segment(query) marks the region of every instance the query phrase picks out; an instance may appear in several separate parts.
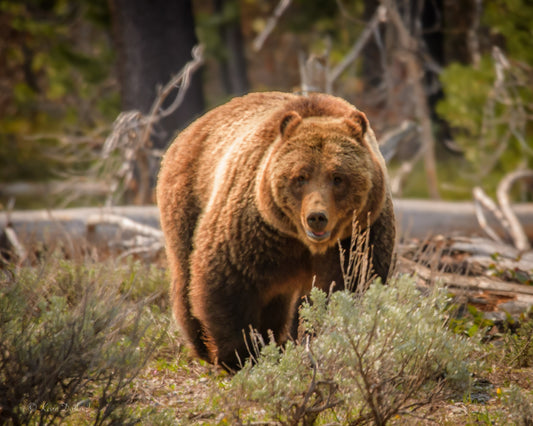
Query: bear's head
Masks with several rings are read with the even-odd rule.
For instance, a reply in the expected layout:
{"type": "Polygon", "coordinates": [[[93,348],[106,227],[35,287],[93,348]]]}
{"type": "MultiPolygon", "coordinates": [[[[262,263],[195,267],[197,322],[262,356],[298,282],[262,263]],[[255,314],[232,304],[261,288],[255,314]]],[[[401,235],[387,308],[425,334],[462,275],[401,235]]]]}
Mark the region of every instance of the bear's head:
{"type": "Polygon", "coordinates": [[[264,219],[282,233],[297,238],[305,244],[312,253],[323,253],[339,240],[351,236],[351,227],[354,216],[362,226],[372,224],[381,212],[385,196],[385,178],[382,164],[365,137],[369,126],[365,114],[355,109],[349,116],[340,118],[328,116],[302,118],[296,111],[287,112],[279,122],[279,136],[268,152],[258,174],[256,195],[258,208],[264,219]]]}

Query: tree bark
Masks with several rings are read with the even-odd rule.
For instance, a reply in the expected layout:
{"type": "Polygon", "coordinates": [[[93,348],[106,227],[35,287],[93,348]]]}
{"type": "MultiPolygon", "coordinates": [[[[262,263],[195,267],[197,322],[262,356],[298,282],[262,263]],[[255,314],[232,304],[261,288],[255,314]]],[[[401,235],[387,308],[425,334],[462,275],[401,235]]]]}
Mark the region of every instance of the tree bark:
{"type": "Polygon", "coordinates": [[[415,111],[415,115],[419,122],[421,129],[421,136],[423,147],[423,155],[429,195],[432,199],[439,199],[438,181],[435,154],[435,142],[432,130],[432,125],[427,93],[424,88],[423,81],[424,74],[422,65],[417,55],[421,52],[421,50],[418,42],[410,33],[398,11],[395,2],[391,0],[382,0],[382,4],[386,5],[388,15],[396,30],[400,46],[403,52],[405,64],[407,72],[407,77],[412,87],[415,111]]]}
{"type": "Polygon", "coordinates": [[[225,48],[220,61],[222,83],[227,94],[234,95],[243,95],[249,91],[249,83],[246,70],[246,61],[244,53],[244,45],[243,36],[240,24],[240,11],[239,6],[235,0],[214,0],[214,4],[215,12],[224,18],[219,27],[219,36],[225,48]]]}
{"type": "MultiPolygon", "coordinates": [[[[148,112],[157,94],[157,89],[162,86],[191,59],[191,49],[197,44],[191,0],[110,0],[112,14],[114,39],[118,53],[118,63],[123,110],[140,110],[144,115],[148,112]]],[[[183,104],[175,113],[164,119],[157,125],[152,140],[155,148],[164,149],[176,131],[182,128],[204,110],[204,103],[200,73],[195,73],[183,104]]],[[[173,101],[171,95],[167,102],[173,101]]]]}

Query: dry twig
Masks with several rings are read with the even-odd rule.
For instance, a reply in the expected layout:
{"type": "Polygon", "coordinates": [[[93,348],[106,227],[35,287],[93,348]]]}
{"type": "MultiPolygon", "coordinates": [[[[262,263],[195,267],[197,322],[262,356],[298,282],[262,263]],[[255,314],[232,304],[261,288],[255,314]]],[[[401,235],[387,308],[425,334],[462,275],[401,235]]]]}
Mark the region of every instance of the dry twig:
{"type": "Polygon", "coordinates": [[[502,240],[493,228],[488,223],[486,219],[482,207],[486,208],[499,220],[501,225],[507,230],[508,228],[508,224],[505,220],[505,218],[496,204],[480,187],[474,187],[473,192],[474,202],[476,217],[482,230],[493,240],[501,243],[502,240]]]}
{"type": "Polygon", "coordinates": [[[260,51],[264,43],[277,24],[278,21],[289,6],[292,0],[280,0],[280,1],[274,11],[273,15],[269,18],[265,27],[261,33],[257,36],[253,42],[253,48],[255,52],[260,51]]]}
{"type": "Polygon", "coordinates": [[[346,69],[360,54],[362,50],[369,40],[371,36],[380,23],[385,21],[387,17],[387,10],[384,5],[380,5],[358,39],[343,59],[332,71],[327,73],[326,84],[326,93],[332,93],[332,88],[333,84],[346,69]]]}
{"type": "Polygon", "coordinates": [[[150,253],[154,253],[164,248],[164,237],[162,231],[152,227],[134,221],[126,217],[104,213],[90,216],[87,218],[86,225],[88,234],[94,233],[96,226],[104,224],[109,224],[118,226],[120,230],[142,235],[136,235],[130,239],[120,241],[120,245],[128,249],[117,258],[119,259],[133,254],[150,253]]]}
{"type": "Polygon", "coordinates": [[[518,250],[529,250],[531,247],[523,228],[514,213],[510,205],[509,192],[513,184],[517,180],[527,178],[533,178],[533,170],[523,170],[510,173],[504,177],[497,187],[497,198],[502,212],[509,224],[510,229],[509,230],[515,246],[518,250]]]}
{"type": "Polygon", "coordinates": [[[113,205],[116,199],[123,194],[132,183],[134,179],[135,170],[139,172],[137,194],[137,204],[144,204],[151,201],[151,189],[152,163],[159,160],[160,153],[151,149],[150,135],[154,124],[163,118],[173,113],[182,103],[186,92],[190,84],[192,74],[203,64],[203,45],[193,47],[192,53],[193,59],[160,90],[148,114],[144,116],[141,112],[135,110],[123,112],[118,116],[113,125],[113,130],[106,140],[102,152],[103,164],[100,165],[101,174],[111,178],[111,191],[106,202],[108,206],[113,205]],[[174,100],[168,108],[162,110],[162,105],[167,98],[178,87],[178,91],[174,100]],[[113,154],[119,152],[118,160],[113,154]]]}
{"type": "Polygon", "coordinates": [[[508,173],[500,182],[497,189],[497,197],[499,206],[478,187],[474,188],[473,192],[476,216],[480,226],[494,241],[502,242],[497,233],[489,226],[480,205],[489,210],[499,222],[502,227],[508,234],[511,238],[515,247],[521,251],[528,251],[531,247],[528,238],[516,215],[513,211],[510,203],[509,192],[514,182],[520,179],[533,178],[533,170],[522,170],[508,173]]]}
{"type": "Polygon", "coordinates": [[[380,150],[384,158],[387,163],[395,156],[402,142],[411,138],[419,132],[418,126],[413,122],[405,119],[400,125],[389,131],[380,139],[379,144],[380,150]]]}
{"type": "Polygon", "coordinates": [[[204,49],[202,45],[193,46],[192,53],[192,60],[188,62],[180,72],[175,76],[159,91],[158,95],[153,104],[148,115],[145,120],[145,125],[142,142],[146,146],[149,142],[149,138],[153,124],[168,116],[174,112],[182,103],[187,90],[190,85],[192,74],[198,70],[203,65],[204,61],[203,55],[204,49]],[[172,104],[167,109],[161,109],[166,98],[178,87],[178,92],[172,104]]]}

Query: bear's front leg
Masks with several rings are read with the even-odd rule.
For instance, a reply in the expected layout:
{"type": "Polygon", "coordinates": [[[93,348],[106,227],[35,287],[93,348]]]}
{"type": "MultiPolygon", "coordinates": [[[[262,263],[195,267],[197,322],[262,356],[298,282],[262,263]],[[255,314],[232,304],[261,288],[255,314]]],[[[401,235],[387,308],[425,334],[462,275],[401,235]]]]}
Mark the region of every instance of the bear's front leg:
{"type": "Polygon", "coordinates": [[[202,327],[203,337],[209,352],[210,361],[222,365],[227,368],[234,369],[249,356],[248,350],[250,327],[258,328],[260,324],[261,311],[258,306],[259,302],[257,291],[234,271],[229,275],[227,264],[223,266],[226,271],[216,271],[218,265],[212,264],[208,268],[194,273],[191,281],[190,294],[191,309],[193,314],[199,321],[202,327]]]}
{"type": "MultiPolygon", "coordinates": [[[[229,274],[214,273],[211,269],[211,273],[194,275],[191,285],[190,299],[193,315],[200,321],[203,331],[203,337],[210,354],[210,360],[230,369],[238,369],[250,355],[257,356],[258,354],[250,353],[256,345],[252,341],[251,331],[260,335],[264,343],[268,343],[271,335],[278,344],[283,344],[289,336],[291,323],[295,312],[297,295],[294,291],[270,293],[265,292],[265,287],[271,287],[271,283],[256,282],[241,275],[235,269],[229,274]],[[226,277],[218,280],[214,277],[226,277]]],[[[290,282],[282,282],[290,289],[290,282]]]]}

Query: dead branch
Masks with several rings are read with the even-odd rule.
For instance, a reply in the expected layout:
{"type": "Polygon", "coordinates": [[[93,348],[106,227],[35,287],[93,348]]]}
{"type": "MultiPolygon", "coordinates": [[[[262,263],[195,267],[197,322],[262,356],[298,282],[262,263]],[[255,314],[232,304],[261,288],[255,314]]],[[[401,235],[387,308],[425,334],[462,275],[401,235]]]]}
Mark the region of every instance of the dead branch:
{"type": "Polygon", "coordinates": [[[467,34],[467,38],[468,48],[473,65],[477,68],[479,64],[481,59],[479,41],[478,35],[479,29],[481,16],[483,12],[482,0],[474,0],[474,11],[472,23],[469,29],[467,34]]]}
{"type": "Polygon", "coordinates": [[[325,82],[328,64],[327,64],[329,53],[328,51],[324,56],[311,55],[306,60],[305,53],[301,52],[298,57],[299,61],[299,66],[301,85],[301,90],[303,95],[308,95],[309,92],[321,92],[325,90],[325,82]]]}
{"type": "Polygon", "coordinates": [[[440,281],[449,288],[461,289],[465,290],[490,291],[501,293],[505,293],[509,295],[518,294],[524,295],[524,299],[533,305],[533,287],[520,284],[515,284],[502,281],[481,276],[467,276],[451,273],[442,273],[433,271],[429,268],[408,260],[410,267],[417,275],[428,283],[438,281],[440,281]]]}
{"type": "MultiPolygon", "coordinates": [[[[65,239],[67,233],[71,238],[74,245],[87,237],[87,219],[92,216],[107,213],[126,217],[136,222],[147,224],[156,229],[159,227],[159,215],[158,208],[152,204],[148,206],[115,206],[109,209],[104,209],[97,207],[90,207],[59,209],[53,210],[13,211],[10,216],[10,222],[20,241],[29,248],[28,243],[42,242],[46,245],[55,244],[65,239]]],[[[473,202],[449,202],[428,200],[394,199],[394,206],[399,232],[404,237],[425,238],[431,235],[479,235],[481,231],[475,215],[475,210],[473,202]]],[[[513,209],[529,238],[533,239],[533,203],[521,203],[513,205],[513,209]]],[[[108,244],[114,235],[110,226],[97,226],[95,238],[98,245],[108,244]]],[[[6,228],[8,223],[5,216],[0,214],[0,229],[6,228]]]]}
{"type": "MultiPolygon", "coordinates": [[[[479,144],[478,151],[481,159],[477,162],[482,165],[477,172],[478,179],[490,174],[502,159],[502,155],[509,149],[514,140],[518,141],[518,146],[527,163],[527,157],[533,156],[533,149],[525,136],[532,117],[527,113],[531,106],[526,104],[520,89],[531,86],[530,78],[524,76],[519,66],[513,67],[509,61],[498,47],[492,47],[492,57],[495,74],[495,78],[483,109],[481,126],[478,140],[479,144]]],[[[525,74],[531,75],[530,67],[525,74]]]]}
{"type": "MultiPolygon", "coordinates": [[[[521,259],[528,258],[528,253],[521,257],[519,251],[511,245],[501,242],[493,241],[489,239],[480,237],[474,237],[460,236],[458,237],[454,237],[449,250],[470,253],[473,256],[492,256],[497,253],[497,258],[515,259],[521,259]]],[[[529,257],[533,260],[533,253],[531,253],[529,257]]]]}
{"type": "Polygon", "coordinates": [[[28,255],[27,251],[23,244],[20,242],[18,237],[14,229],[9,225],[4,230],[5,237],[6,237],[9,249],[16,257],[20,263],[24,262],[28,255]]]}
{"type": "Polygon", "coordinates": [[[473,193],[475,202],[476,214],[477,219],[481,227],[493,240],[501,242],[501,240],[497,233],[490,227],[480,206],[484,207],[490,211],[511,238],[516,248],[521,251],[525,251],[531,248],[527,235],[522,225],[511,207],[509,195],[509,191],[516,180],[522,179],[533,178],[533,170],[522,170],[508,173],[500,182],[497,189],[497,197],[499,206],[478,187],[474,188],[473,193]]]}
{"type": "Polygon", "coordinates": [[[423,151],[420,147],[415,154],[408,161],[404,161],[401,165],[399,170],[395,174],[391,180],[391,191],[394,196],[401,196],[402,192],[403,184],[406,178],[412,171],[417,162],[421,159],[423,151]]]}
{"type": "Polygon", "coordinates": [[[369,41],[372,34],[380,23],[386,21],[387,15],[387,8],[383,5],[379,5],[373,16],[365,28],[357,41],[343,59],[334,69],[327,73],[326,80],[326,92],[332,94],[333,84],[346,69],[349,65],[355,61],[368,41],[369,41]]]}
{"type": "Polygon", "coordinates": [[[93,232],[95,227],[100,224],[112,224],[117,226],[124,231],[129,231],[140,234],[146,235],[163,242],[163,233],[159,230],[147,225],[136,222],[126,217],[113,214],[102,213],[90,216],[87,218],[86,225],[89,232],[93,232]]]}
{"type": "Polygon", "coordinates": [[[89,237],[95,233],[95,230],[98,225],[108,224],[115,225],[122,231],[140,235],[135,235],[128,239],[122,239],[114,244],[126,249],[123,253],[118,256],[117,261],[132,254],[138,254],[155,253],[164,248],[164,237],[162,231],[147,225],[136,222],[126,217],[107,213],[93,215],[88,217],[86,222],[87,232],[89,237]]]}
{"type": "Polygon", "coordinates": [[[505,319],[506,313],[517,314],[521,312],[527,312],[533,305],[533,287],[521,284],[508,283],[495,278],[491,278],[483,276],[467,276],[454,273],[446,273],[438,272],[411,260],[402,257],[398,266],[398,272],[413,274],[419,287],[424,288],[431,287],[435,282],[439,282],[448,288],[450,292],[459,298],[465,297],[469,303],[479,306],[483,310],[491,313],[490,317],[497,317],[500,312],[505,319]]]}
{"type": "Polygon", "coordinates": [[[533,279],[533,252],[529,252],[523,253],[514,247],[508,244],[497,242],[483,238],[462,236],[453,238],[447,250],[451,253],[468,253],[468,257],[461,256],[461,262],[469,263],[478,274],[480,269],[485,276],[492,276],[504,271],[523,272],[524,278],[528,275],[533,279]]]}
{"type": "Polygon", "coordinates": [[[508,225],[505,219],[497,205],[494,202],[480,187],[474,187],[473,192],[474,202],[476,217],[482,230],[492,239],[495,241],[502,242],[502,240],[498,234],[488,224],[482,208],[483,207],[487,209],[499,220],[501,225],[506,229],[508,229],[508,225]]]}
{"type": "Polygon", "coordinates": [[[383,135],[379,142],[380,150],[384,158],[387,163],[395,156],[402,142],[410,139],[419,132],[418,126],[413,122],[405,119],[401,124],[383,135]]]}
{"type": "Polygon", "coordinates": [[[434,153],[435,142],[432,130],[432,124],[426,95],[422,80],[423,76],[423,70],[416,53],[420,50],[418,41],[410,34],[399,13],[395,2],[391,0],[381,0],[382,5],[386,6],[388,18],[397,31],[400,48],[400,52],[406,65],[408,79],[412,87],[413,96],[415,104],[415,113],[421,128],[421,136],[423,147],[423,152],[429,195],[432,199],[436,199],[440,198],[438,187],[438,182],[436,168],[435,151],[434,153]]]}
{"type": "Polygon", "coordinates": [[[3,196],[11,196],[15,197],[40,195],[45,194],[57,194],[74,192],[78,195],[106,195],[109,191],[109,184],[102,181],[91,181],[79,179],[71,179],[67,181],[56,180],[47,182],[16,182],[0,184],[0,194],[3,196]]]}
{"type": "Polygon", "coordinates": [[[528,178],[533,178],[533,170],[520,170],[507,174],[498,185],[497,192],[497,198],[500,205],[502,214],[504,215],[509,224],[510,228],[509,230],[515,246],[519,250],[529,250],[531,247],[523,228],[512,209],[510,205],[509,192],[513,184],[516,180],[528,178]]]}
{"type": "Polygon", "coordinates": [[[182,103],[187,90],[190,84],[192,74],[198,70],[203,65],[204,61],[203,53],[204,49],[202,45],[193,46],[192,53],[192,60],[187,63],[182,70],[167,83],[159,92],[146,118],[144,131],[142,141],[145,145],[148,143],[153,124],[173,113],[182,103]],[[163,110],[162,106],[166,98],[178,87],[178,92],[174,100],[170,106],[163,110]]]}
{"type": "Polygon", "coordinates": [[[272,15],[268,20],[266,25],[262,32],[255,38],[252,45],[255,52],[260,51],[264,43],[277,24],[279,20],[291,3],[291,0],[280,0],[272,15]]]}
{"type": "Polygon", "coordinates": [[[159,153],[151,149],[150,135],[154,124],[163,118],[173,113],[182,103],[193,73],[203,64],[203,45],[193,47],[192,54],[193,59],[186,64],[181,71],[159,90],[148,115],[144,115],[138,111],[127,111],[120,114],[114,122],[112,131],[106,140],[102,152],[103,164],[99,164],[100,170],[99,174],[111,179],[111,191],[106,202],[107,206],[115,204],[115,200],[125,192],[133,183],[135,176],[135,169],[139,172],[136,204],[145,204],[151,202],[151,177],[152,163],[159,160],[159,153]],[[162,105],[167,98],[177,87],[178,91],[171,105],[167,109],[162,109],[162,105]],[[118,159],[112,154],[117,152],[119,152],[118,159]]]}

